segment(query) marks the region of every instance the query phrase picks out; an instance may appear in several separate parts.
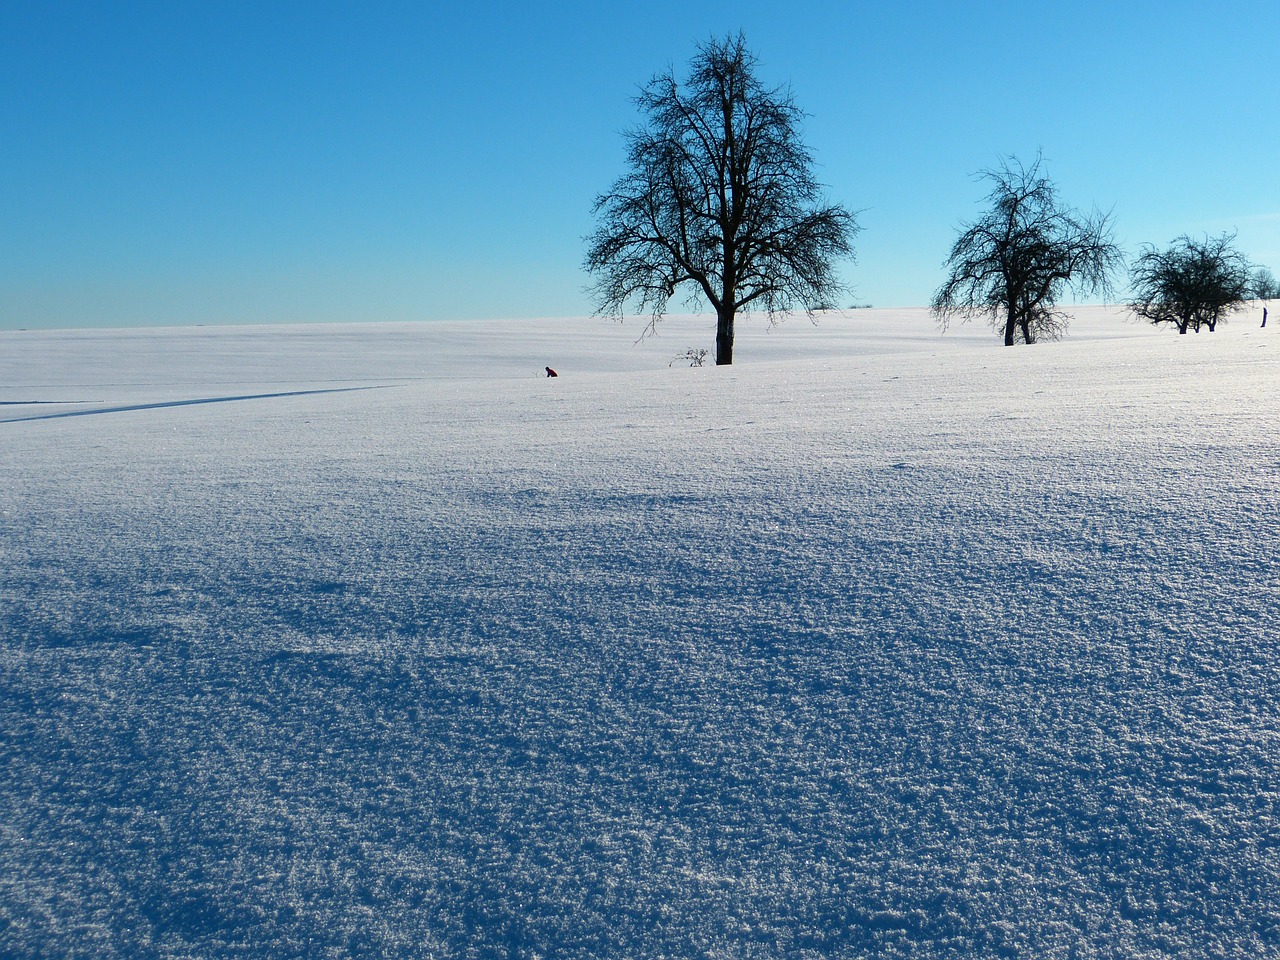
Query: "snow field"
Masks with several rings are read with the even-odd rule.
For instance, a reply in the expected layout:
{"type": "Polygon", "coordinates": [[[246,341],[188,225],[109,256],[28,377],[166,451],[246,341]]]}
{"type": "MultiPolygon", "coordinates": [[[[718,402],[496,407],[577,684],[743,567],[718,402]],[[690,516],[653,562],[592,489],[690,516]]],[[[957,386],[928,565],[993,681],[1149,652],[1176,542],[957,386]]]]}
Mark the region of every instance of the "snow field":
{"type": "Polygon", "coordinates": [[[1256,957],[1280,950],[1279,504],[1280,342],[1243,316],[1213,335],[1177,337],[1086,307],[1066,342],[1006,350],[984,329],[933,331],[922,311],[857,311],[771,330],[742,323],[733,369],[667,367],[673,355],[710,342],[706,319],[675,318],[637,347],[638,326],[575,320],[407,327],[261,328],[0,335],[0,759],[0,952],[15,956],[798,957],[1256,957]]]}

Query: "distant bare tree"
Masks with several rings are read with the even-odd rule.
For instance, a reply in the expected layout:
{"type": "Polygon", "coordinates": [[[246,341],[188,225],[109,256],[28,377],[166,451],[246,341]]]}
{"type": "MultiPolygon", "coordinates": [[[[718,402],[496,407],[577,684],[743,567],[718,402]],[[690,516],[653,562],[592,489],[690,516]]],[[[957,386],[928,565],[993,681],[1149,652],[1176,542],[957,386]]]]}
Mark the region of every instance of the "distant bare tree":
{"type": "Polygon", "coordinates": [[[1269,269],[1264,266],[1257,266],[1252,275],[1251,298],[1263,302],[1263,313],[1261,327],[1265,328],[1267,320],[1268,304],[1271,299],[1280,298],[1280,284],[1269,269]]]}
{"type": "Polygon", "coordinates": [[[585,267],[598,278],[593,288],[601,313],[621,316],[627,304],[651,313],[651,325],[661,318],[677,288],[688,288],[692,300],[703,298],[717,313],[716,364],[732,363],[735,319],[739,311],[762,308],[771,318],[798,306],[811,313],[835,301],[843,289],[832,268],[836,259],[853,257],[852,239],[858,229],[854,214],[837,205],[825,204],[811,171],[812,157],[799,138],[802,115],[788,89],[764,87],[756,77],[756,60],[740,35],[700,45],[683,87],[671,71],[654,77],[636,100],[645,124],[627,135],[629,171],[594,203],[599,225],[590,239],[585,267]]]}
{"type": "Polygon", "coordinates": [[[1251,295],[1252,299],[1267,301],[1280,298],[1280,285],[1268,267],[1259,265],[1255,267],[1251,275],[1251,295]]]}
{"type": "Polygon", "coordinates": [[[1013,157],[979,176],[992,184],[988,211],[973,224],[965,226],[947,258],[948,278],[935,294],[931,309],[944,330],[957,316],[964,322],[978,316],[989,320],[997,332],[1003,332],[1005,346],[1062,337],[1071,317],[1056,306],[1065,293],[1110,295],[1110,277],[1122,262],[1122,255],[1113,240],[1110,215],[1097,212],[1087,216],[1059,204],[1054,184],[1041,173],[1042,160],[1039,156],[1029,168],[1013,157]]]}
{"type": "Polygon", "coordinates": [[[1225,233],[1220,236],[1195,240],[1185,235],[1177,238],[1164,251],[1147,244],[1130,268],[1131,312],[1155,325],[1167,323],[1177,328],[1180,335],[1206,327],[1211,332],[1232,313],[1242,308],[1251,297],[1253,288],[1252,264],[1234,247],[1235,233],[1225,233]]]}

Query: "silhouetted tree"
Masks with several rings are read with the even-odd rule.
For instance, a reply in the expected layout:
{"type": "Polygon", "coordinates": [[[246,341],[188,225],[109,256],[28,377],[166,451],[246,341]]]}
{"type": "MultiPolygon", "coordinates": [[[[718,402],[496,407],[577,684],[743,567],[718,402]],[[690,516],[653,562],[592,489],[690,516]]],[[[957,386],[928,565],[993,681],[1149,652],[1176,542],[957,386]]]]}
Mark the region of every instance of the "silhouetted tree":
{"type": "Polygon", "coordinates": [[[1122,263],[1122,255],[1113,240],[1110,215],[1097,212],[1087,216],[1059,204],[1054,185],[1041,173],[1042,161],[1040,157],[1028,168],[1015,158],[1002,162],[999,169],[983,171],[980,178],[991,182],[990,209],[973,224],[964,226],[946,261],[949,275],[932,300],[933,313],[944,330],[956,316],[965,321],[978,317],[988,318],[997,332],[1003,331],[1005,346],[1061,337],[1071,318],[1056,305],[1068,291],[1076,295],[1111,293],[1110,276],[1122,263]]]}
{"type": "Polygon", "coordinates": [[[852,239],[858,228],[853,213],[825,202],[811,172],[812,160],[798,133],[803,115],[786,88],[765,88],[755,76],[756,60],[740,35],[699,45],[683,87],[671,71],[654,77],[635,100],[645,123],[627,135],[629,171],[595,201],[598,228],[590,238],[585,267],[598,279],[592,289],[601,313],[621,316],[627,304],[651,313],[651,327],[664,313],[677,288],[688,289],[691,300],[704,299],[717,313],[716,364],[732,363],[735,318],[739,311],[762,309],[771,317],[799,306],[809,313],[833,303],[843,288],[832,269],[835,260],[853,256],[852,239]]]}
{"type": "Polygon", "coordinates": [[[1165,251],[1146,244],[1130,268],[1131,312],[1156,325],[1167,323],[1177,328],[1180,335],[1206,327],[1212,332],[1231,313],[1240,309],[1252,294],[1252,264],[1234,247],[1235,233],[1226,233],[1220,236],[1196,240],[1184,235],[1175,239],[1165,251]]]}

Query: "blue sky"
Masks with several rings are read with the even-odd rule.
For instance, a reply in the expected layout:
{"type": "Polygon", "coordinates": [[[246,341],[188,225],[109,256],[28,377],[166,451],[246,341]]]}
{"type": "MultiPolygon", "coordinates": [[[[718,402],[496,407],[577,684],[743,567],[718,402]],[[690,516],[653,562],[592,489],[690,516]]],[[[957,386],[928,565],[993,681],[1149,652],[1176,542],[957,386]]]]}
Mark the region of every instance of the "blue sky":
{"type": "Polygon", "coordinates": [[[1007,155],[1043,156],[1066,201],[1113,210],[1126,248],[1189,234],[1238,230],[1241,250],[1280,273],[1280,5],[1271,2],[1061,3],[559,3],[131,2],[7,1],[0,12],[0,328],[581,315],[591,312],[581,265],[593,198],[624,170],[622,131],[638,119],[630,99],[652,73],[687,62],[699,40],[743,29],[768,83],[788,83],[810,117],[804,130],[832,199],[862,211],[857,262],[842,269],[857,301],[885,306],[923,305],[942,279],[942,263],[960,222],[977,214],[984,189],[972,176],[1007,155]]]}

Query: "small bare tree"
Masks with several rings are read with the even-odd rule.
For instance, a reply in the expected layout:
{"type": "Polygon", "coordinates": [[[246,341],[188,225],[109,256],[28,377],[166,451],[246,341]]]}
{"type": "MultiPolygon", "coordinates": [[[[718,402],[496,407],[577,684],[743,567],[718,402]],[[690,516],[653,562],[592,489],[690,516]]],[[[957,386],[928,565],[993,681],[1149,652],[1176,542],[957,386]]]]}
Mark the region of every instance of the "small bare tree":
{"type": "Polygon", "coordinates": [[[1261,327],[1265,328],[1267,320],[1268,304],[1271,299],[1280,298],[1280,286],[1270,269],[1264,266],[1256,266],[1252,276],[1252,288],[1251,293],[1252,299],[1262,301],[1263,305],[1263,310],[1261,327]]]}
{"type": "Polygon", "coordinates": [[[703,367],[709,351],[705,348],[690,348],[683,353],[678,355],[670,361],[669,367],[679,363],[688,362],[690,367],[703,367]]]}
{"type": "Polygon", "coordinates": [[[991,208],[974,223],[963,228],[945,263],[950,275],[931,301],[934,315],[944,329],[958,316],[963,322],[979,316],[989,320],[997,332],[1003,332],[1005,346],[1062,337],[1071,317],[1056,306],[1063,295],[1111,294],[1110,277],[1123,261],[1113,237],[1110,215],[1096,211],[1087,216],[1059,204],[1054,184],[1041,173],[1042,160],[1039,156],[1029,168],[1011,157],[997,169],[985,171],[979,176],[993,185],[987,198],[991,208]]]}
{"type": "Polygon", "coordinates": [[[1146,244],[1130,268],[1131,310],[1133,314],[1156,325],[1167,323],[1177,328],[1180,335],[1206,327],[1211,332],[1232,313],[1242,308],[1251,297],[1253,285],[1252,264],[1234,247],[1235,233],[1226,233],[1220,236],[1196,240],[1184,235],[1175,239],[1165,251],[1146,244]]]}
{"type": "Polygon", "coordinates": [[[651,327],[664,313],[677,288],[688,288],[692,300],[703,299],[717,312],[716,364],[732,364],[735,317],[741,311],[762,308],[771,319],[799,305],[809,313],[835,301],[843,289],[833,270],[836,259],[853,257],[852,239],[857,230],[855,215],[837,205],[825,204],[811,171],[812,159],[798,132],[803,115],[786,88],[766,89],[756,77],[756,62],[740,35],[700,45],[683,87],[671,71],[654,77],[636,100],[646,124],[627,135],[629,171],[594,203],[599,225],[590,239],[585,267],[598,279],[592,289],[602,314],[621,316],[627,304],[651,313],[651,327]]]}

